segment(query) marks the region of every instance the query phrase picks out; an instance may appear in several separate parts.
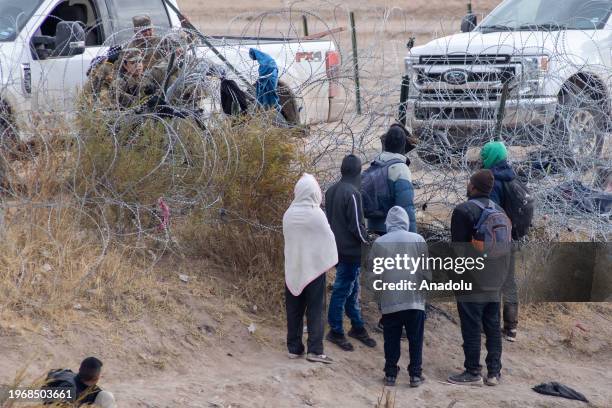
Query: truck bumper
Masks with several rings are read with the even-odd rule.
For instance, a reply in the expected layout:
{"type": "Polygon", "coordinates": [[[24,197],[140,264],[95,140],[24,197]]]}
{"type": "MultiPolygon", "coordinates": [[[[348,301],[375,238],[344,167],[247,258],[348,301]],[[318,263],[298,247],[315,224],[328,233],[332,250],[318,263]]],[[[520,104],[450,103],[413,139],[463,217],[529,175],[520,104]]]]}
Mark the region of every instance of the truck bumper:
{"type": "MultiPolygon", "coordinates": [[[[495,126],[500,102],[496,101],[428,101],[416,99],[408,99],[406,103],[407,115],[413,130],[432,129],[447,129],[451,128],[464,129],[475,129],[490,128],[495,126]]],[[[548,97],[513,99],[507,99],[505,107],[505,113],[502,124],[507,128],[519,128],[527,125],[538,126],[550,124],[554,118],[558,103],[557,97],[548,97]]]]}

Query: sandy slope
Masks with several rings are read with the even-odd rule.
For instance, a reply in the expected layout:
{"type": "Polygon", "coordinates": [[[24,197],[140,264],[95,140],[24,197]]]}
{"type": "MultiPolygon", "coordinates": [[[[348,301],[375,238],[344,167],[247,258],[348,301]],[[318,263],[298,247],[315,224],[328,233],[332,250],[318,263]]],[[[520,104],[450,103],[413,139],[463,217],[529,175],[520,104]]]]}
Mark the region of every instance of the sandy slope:
{"type": "MultiPolygon", "coordinates": [[[[282,322],[246,312],[207,281],[182,285],[170,294],[171,303],[178,303],[170,315],[167,311],[136,317],[131,321],[100,323],[87,311],[76,311],[82,324],[69,324],[61,331],[30,324],[26,326],[0,319],[0,384],[7,384],[14,378],[16,369],[28,364],[28,381],[51,367],[76,366],[83,355],[94,354],[103,357],[106,369],[102,385],[115,393],[121,407],[374,407],[383,390],[381,382],[383,361],[382,338],[377,334],[378,346],[372,350],[358,345],[356,351],[347,353],[326,342],[326,350],[337,362],[329,366],[286,359],[282,322]],[[246,329],[251,322],[256,322],[256,332],[252,336],[246,329]]],[[[407,375],[404,370],[395,389],[396,407],[580,407],[586,404],[536,394],[529,388],[541,382],[556,380],[569,385],[586,394],[597,407],[612,407],[612,381],[611,306],[602,306],[594,311],[583,306],[570,307],[564,314],[549,306],[542,306],[548,313],[531,308],[524,314],[520,343],[504,343],[503,366],[504,383],[498,387],[460,387],[444,383],[447,374],[462,367],[461,343],[458,326],[438,312],[430,313],[426,326],[424,370],[429,382],[419,389],[409,389],[407,375]],[[576,321],[589,331],[585,332],[575,327],[576,321]]],[[[366,301],[365,308],[369,323],[376,322],[375,308],[366,301]]],[[[451,315],[456,317],[452,305],[442,305],[451,315]]],[[[404,354],[401,367],[407,366],[404,354]]]]}

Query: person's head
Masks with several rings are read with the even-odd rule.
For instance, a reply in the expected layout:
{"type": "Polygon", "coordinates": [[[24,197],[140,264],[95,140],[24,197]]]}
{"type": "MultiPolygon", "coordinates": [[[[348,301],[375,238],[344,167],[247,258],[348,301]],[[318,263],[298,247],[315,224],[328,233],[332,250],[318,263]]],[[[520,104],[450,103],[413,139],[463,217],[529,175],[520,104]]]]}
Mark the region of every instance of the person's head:
{"type": "Polygon", "coordinates": [[[485,196],[488,197],[493,189],[494,185],[494,176],[492,172],[488,169],[484,169],[476,172],[471,176],[468,185],[467,190],[467,194],[469,198],[481,196],[485,196]]]}
{"type": "Polygon", "coordinates": [[[299,179],[294,188],[294,199],[291,205],[303,205],[317,207],[321,205],[322,199],[322,191],[315,177],[305,172],[300,179],[299,179]]]}
{"type": "MultiPolygon", "coordinates": [[[[381,136],[381,141],[383,148],[383,150],[392,152],[386,148],[386,141],[389,136],[391,140],[397,144],[401,135],[403,135],[404,139],[405,139],[403,151],[399,153],[405,154],[411,151],[417,147],[418,143],[418,139],[414,138],[406,128],[402,124],[398,123],[393,123],[389,128],[386,133],[381,136]]],[[[392,147],[390,149],[398,150],[392,147]]]]}
{"type": "Polygon", "coordinates": [[[410,221],[407,213],[405,209],[399,206],[394,206],[388,211],[385,223],[388,234],[390,232],[401,230],[405,231],[409,231],[410,221]]]}
{"type": "Polygon", "coordinates": [[[342,162],[340,171],[343,177],[353,178],[359,176],[361,173],[362,162],[361,162],[360,158],[353,154],[350,154],[345,156],[342,162]]]}
{"type": "Polygon", "coordinates": [[[80,365],[78,375],[80,380],[85,384],[89,386],[95,385],[98,381],[100,377],[101,371],[103,364],[100,360],[94,357],[88,357],[83,360],[80,365]]]}
{"type": "Polygon", "coordinates": [[[139,34],[141,36],[146,38],[150,38],[154,36],[154,32],[151,19],[148,15],[141,15],[139,16],[134,16],[132,19],[133,24],[134,32],[139,34]]]}
{"type": "Polygon", "coordinates": [[[140,77],[143,73],[144,69],[142,59],[142,54],[140,50],[135,49],[131,50],[127,50],[122,60],[122,70],[127,74],[133,77],[140,77]]]}
{"type": "Polygon", "coordinates": [[[485,144],[481,150],[480,155],[484,169],[489,169],[502,162],[506,160],[508,156],[507,150],[503,142],[496,141],[492,141],[485,144]]]}
{"type": "Polygon", "coordinates": [[[387,152],[393,153],[406,154],[406,133],[400,126],[392,125],[388,130],[382,139],[383,145],[383,150],[387,152]]]}

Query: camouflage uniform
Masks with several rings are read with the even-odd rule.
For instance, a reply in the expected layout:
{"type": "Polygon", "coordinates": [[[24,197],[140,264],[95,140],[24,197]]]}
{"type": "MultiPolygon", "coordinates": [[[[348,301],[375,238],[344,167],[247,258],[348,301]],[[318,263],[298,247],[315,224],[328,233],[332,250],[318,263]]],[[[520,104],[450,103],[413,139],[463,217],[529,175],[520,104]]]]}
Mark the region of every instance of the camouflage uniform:
{"type": "Polygon", "coordinates": [[[92,95],[96,100],[103,91],[108,88],[117,74],[117,70],[114,64],[106,61],[99,63],[94,67],[93,67],[84,86],[84,90],[88,95],[92,95]]]}
{"type": "MultiPolygon", "coordinates": [[[[109,85],[108,89],[103,98],[105,103],[111,106],[115,105],[120,109],[125,109],[138,108],[146,103],[149,95],[155,93],[155,84],[148,75],[142,74],[135,75],[128,73],[125,69],[121,68],[113,82],[109,85]]],[[[129,62],[142,62],[142,53],[138,50],[126,50],[122,58],[121,64],[129,62]]]]}

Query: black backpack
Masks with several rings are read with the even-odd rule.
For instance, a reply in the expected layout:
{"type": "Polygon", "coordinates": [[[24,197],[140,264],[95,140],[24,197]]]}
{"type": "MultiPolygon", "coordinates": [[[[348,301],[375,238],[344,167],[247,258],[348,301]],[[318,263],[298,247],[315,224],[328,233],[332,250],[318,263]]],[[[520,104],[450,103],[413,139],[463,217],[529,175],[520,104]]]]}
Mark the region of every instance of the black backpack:
{"type": "Polygon", "coordinates": [[[72,407],[76,400],[78,406],[85,405],[90,405],[94,403],[97,396],[101,390],[99,387],[95,386],[84,389],[78,389],[76,379],[77,374],[69,369],[56,369],[50,371],[47,375],[43,389],[55,388],[59,388],[70,391],[70,400],[64,399],[55,399],[51,398],[43,400],[43,405],[50,405],[52,404],[60,406],[72,407]]]}
{"type": "Polygon", "coordinates": [[[504,198],[503,207],[505,211],[512,223],[512,238],[518,240],[527,234],[531,226],[534,214],[535,204],[534,198],[531,194],[526,186],[516,178],[510,181],[502,181],[504,198]]]}
{"type": "Polygon", "coordinates": [[[388,168],[392,165],[406,162],[399,159],[394,159],[386,162],[378,161],[373,161],[368,169],[363,172],[361,184],[361,191],[363,203],[364,216],[367,218],[382,218],[386,217],[387,213],[392,206],[394,197],[393,192],[390,191],[388,179],[388,168]]]}

